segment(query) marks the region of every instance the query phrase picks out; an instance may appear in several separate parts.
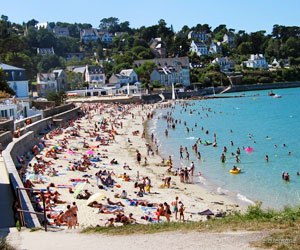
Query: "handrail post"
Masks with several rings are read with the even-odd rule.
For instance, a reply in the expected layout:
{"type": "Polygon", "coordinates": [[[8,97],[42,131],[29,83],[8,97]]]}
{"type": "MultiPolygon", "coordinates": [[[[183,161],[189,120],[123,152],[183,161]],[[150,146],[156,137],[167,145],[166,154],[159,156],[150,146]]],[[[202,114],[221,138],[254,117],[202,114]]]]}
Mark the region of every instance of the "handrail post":
{"type": "Polygon", "coordinates": [[[44,220],[44,224],[45,230],[47,233],[47,222],[46,213],[45,200],[44,193],[42,190],[41,193],[43,201],[43,206],[44,220]]]}

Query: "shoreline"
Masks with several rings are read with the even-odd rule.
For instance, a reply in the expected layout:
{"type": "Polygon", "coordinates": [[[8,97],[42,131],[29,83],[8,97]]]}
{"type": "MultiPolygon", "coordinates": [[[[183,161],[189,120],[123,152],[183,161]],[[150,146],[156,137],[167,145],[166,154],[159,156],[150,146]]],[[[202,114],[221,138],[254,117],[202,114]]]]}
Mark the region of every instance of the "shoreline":
{"type": "MultiPolygon", "coordinates": [[[[222,188],[212,181],[201,175],[201,177],[195,176],[194,177],[195,179],[199,179],[198,181],[194,181],[194,183],[189,183],[198,187],[199,187],[205,191],[212,193],[215,195],[225,197],[226,202],[233,203],[238,205],[244,210],[245,208],[246,210],[249,205],[255,205],[255,201],[249,199],[245,195],[238,193],[225,189],[222,188]],[[245,199],[243,200],[238,197],[239,195],[245,199]]],[[[151,136],[149,131],[150,125],[148,124],[152,121],[151,120],[147,120],[144,124],[144,128],[146,132],[147,130],[145,141],[153,147],[156,146],[151,142],[150,138],[151,136]]],[[[172,155],[172,153],[166,152],[162,152],[160,151],[158,155],[161,159],[167,159],[169,155],[172,155]]],[[[154,107],[154,113],[153,117],[156,118],[159,116],[155,117],[156,113],[156,109],[154,107]]],[[[186,101],[191,101],[189,100],[183,100],[186,101]]],[[[168,103],[167,101],[166,104],[168,103]]]]}

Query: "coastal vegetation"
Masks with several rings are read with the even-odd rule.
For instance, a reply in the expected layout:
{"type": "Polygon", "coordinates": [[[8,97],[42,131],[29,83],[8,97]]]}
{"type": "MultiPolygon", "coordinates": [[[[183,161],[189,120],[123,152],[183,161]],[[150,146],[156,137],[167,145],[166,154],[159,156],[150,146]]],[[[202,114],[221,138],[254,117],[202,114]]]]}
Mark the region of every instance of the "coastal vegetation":
{"type": "MultiPolygon", "coordinates": [[[[300,80],[300,27],[294,26],[284,26],[275,24],[270,35],[262,30],[248,33],[243,30],[236,31],[222,24],[214,29],[207,24],[196,24],[192,27],[184,26],[178,32],[174,31],[172,25],[168,25],[162,18],[157,24],[147,27],[131,28],[128,21],[121,22],[117,17],[104,18],[100,20],[98,28],[115,35],[111,43],[105,43],[100,40],[88,42],[80,41],[80,30],[92,28],[92,24],[84,23],[48,22],[50,29],[36,29],[37,20],[33,19],[19,24],[11,22],[7,16],[2,15],[0,22],[0,61],[12,65],[26,69],[29,78],[32,82],[36,82],[36,73],[41,72],[48,72],[56,68],[65,68],[71,65],[84,65],[88,64],[95,65],[102,64],[107,78],[123,69],[134,67],[133,61],[137,59],[153,59],[155,55],[149,45],[149,41],[153,38],[159,37],[163,40],[166,51],[166,57],[188,56],[191,64],[201,66],[191,69],[191,84],[196,83],[202,87],[211,86],[226,85],[230,83],[226,75],[220,72],[220,68],[210,66],[211,61],[217,57],[227,56],[238,65],[234,70],[243,76],[240,84],[254,84],[261,83],[295,81],[300,80]],[[190,31],[203,31],[209,34],[206,44],[208,47],[211,42],[222,42],[222,49],[216,54],[210,54],[202,57],[189,52],[191,40],[187,38],[190,31]],[[244,61],[248,59],[250,54],[260,54],[264,55],[270,64],[275,58],[279,63],[280,67],[273,71],[262,70],[245,68],[244,61]],[[69,36],[56,37],[52,30],[55,26],[68,28],[69,36]],[[230,46],[222,41],[224,34],[235,34],[235,46],[230,46]],[[73,59],[66,59],[69,53],[81,53],[89,56],[81,60],[73,59]],[[42,56],[37,52],[37,48],[53,48],[55,53],[42,56]],[[288,61],[289,66],[285,67],[288,61]]],[[[75,73],[68,77],[68,89],[84,88],[84,83],[79,80],[75,73]]],[[[149,84],[149,65],[142,70],[137,70],[140,80],[145,86],[149,84]]]]}
{"type": "Polygon", "coordinates": [[[171,231],[177,231],[179,230],[185,232],[193,231],[202,232],[219,232],[243,230],[252,231],[265,231],[271,233],[261,242],[256,242],[254,245],[258,247],[284,249],[298,249],[300,246],[300,227],[299,223],[300,217],[300,207],[292,208],[287,207],[280,211],[272,210],[265,210],[261,208],[262,203],[256,203],[256,205],[250,205],[245,213],[241,213],[237,212],[230,214],[223,218],[212,218],[202,222],[188,222],[182,223],[178,222],[166,223],[159,223],[144,225],[127,225],[119,227],[89,227],[84,229],[81,233],[101,233],[115,235],[144,234],[148,234],[171,231]],[[287,248],[287,246],[293,247],[291,248],[287,248]]]}
{"type": "Polygon", "coordinates": [[[14,248],[7,243],[5,239],[2,239],[0,242],[0,250],[14,250],[14,248]]]}

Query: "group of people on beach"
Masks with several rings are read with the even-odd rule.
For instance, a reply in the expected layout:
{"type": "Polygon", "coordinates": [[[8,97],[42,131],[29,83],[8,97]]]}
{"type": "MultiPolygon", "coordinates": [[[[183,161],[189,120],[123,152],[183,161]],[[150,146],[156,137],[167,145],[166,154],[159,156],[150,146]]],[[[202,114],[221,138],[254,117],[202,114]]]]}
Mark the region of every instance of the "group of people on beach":
{"type": "MultiPolygon", "coordinates": [[[[78,216],[78,207],[75,201],[68,201],[67,194],[75,198],[81,205],[81,200],[88,200],[93,197],[93,193],[83,185],[94,185],[106,192],[120,187],[119,181],[128,182],[134,182],[136,199],[129,198],[126,189],[119,193],[115,192],[114,197],[118,199],[123,199],[127,202],[133,202],[145,207],[156,207],[156,213],[142,216],[147,222],[160,221],[163,216],[168,223],[174,214],[175,220],[184,221],[184,214],[185,208],[182,201],[175,200],[170,206],[168,202],[158,203],[145,200],[148,195],[157,193],[152,191],[152,183],[149,176],[140,176],[138,170],[135,178],[126,172],[134,168],[126,163],[122,164],[115,158],[111,158],[106,154],[108,146],[116,142],[116,135],[123,135],[117,130],[123,127],[122,119],[128,115],[134,120],[138,115],[144,121],[143,113],[134,114],[130,111],[138,105],[123,105],[116,107],[103,104],[82,104],[81,109],[83,115],[69,121],[62,127],[56,127],[52,124],[48,124],[48,129],[38,144],[33,146],[31,151],[17,157],[20,166],[19,173],[31,198],[36,212],[46,210],[47,218],[44,222],[54,226],[66,226],[70,229],[79,225],[78,216]],[[58,185],[52,182],[45,188],[32,190],[34,186],[43,187],[52,178],[69,174],[73,176],[81,175],[82,177],[71,177],[68,184],[62,184],[58,185]],[[106,165],[116,169],[120,167],[124,172],[119,176],[115,175],[115,171],[106,169],[106,165]],[[109,118],[103,118],[99,123],[94,117],[105,113],[109,118]],[[56,162],[65,160],[66,165],[56,162]],[[87,120],[88,128],[82,121],[87,120]],[[116,111],[122,110],[116,116],[116,111]],[[96,170],[95,175],[90,173],[96,170]],[[61,170],[68,171],[63,174],[61,170]],[[104,165],[99,169],[99,164],[104,165]],[[66,199],[62,199],[62,193],[66,199]],[[68,155],[72,156],[70,160],[68,155]]],[[[111,217],[106,221],[105,226],[111,226],[115,223],[130,224],[136,224],[140,223],[133,217],[133,213],[125,214],[124,209],[127,206],[120,201],[115,202],[108,198],[106,202],[92,201],[88,207],[99,209],[98,214],[113,214],[117,217],[111,217]]],[[[168,167],[165,175],[162,180],[163,187],[171,188],[171,173],[178,175],[182,183],[190,183],[194,174],[194,162],[190,168],[182,168],[177,171],[173,171],[173,162],[171,156],[164,165],[168,167]]],[[[140,150],[136,149],[136,157],[137,167],[148,166],[148,158],[156,157],[159,153],[157,141],[152,133],[149,143],[146,143],[146,156],[140,150]]],[[[153,112],[147,112],[145,107],[147,120],[153,118],[153,112]]],[[[131,136],[140,136],[139,130],[134,130],[131,136]]],[[[141,136],[146,137],[145,129],[141,136]]],[[[132,141],[128,138],[129,146],[132,141]]]]}

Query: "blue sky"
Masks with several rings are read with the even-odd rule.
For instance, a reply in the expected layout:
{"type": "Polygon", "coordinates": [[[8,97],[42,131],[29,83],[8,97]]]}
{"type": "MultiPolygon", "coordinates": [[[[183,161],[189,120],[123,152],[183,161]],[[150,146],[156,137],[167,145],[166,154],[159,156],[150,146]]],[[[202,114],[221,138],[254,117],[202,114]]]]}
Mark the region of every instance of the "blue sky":
{"type": "Polygon", "coordinates": [[[199,23],[202,24],[206,23],[214,28],[220,24],[226,24],[228,28],[250,32],[261,30],[265,30],[270,33],[274,24],[290,26],[300,26],[300,0],[226,0],[151,0],[99,0],[54,0],[46,1],[28,0],[24,1],[20,0],[0,0],[0,14],[4,14],[8,16],[10,21],[18,23],[29,20],[33,18],[41,22],[50,21],[60,21],[74,23],[91,23],[94,27],[98,27],[100,20],[105,17],[117,17],[122,21],[129,21],[132,27],[148,26],[156,24],[161,17],[167,22],[168,26],[173,25],[175,31],[180,30],[185,25],[192,27],[199,23]]]}

